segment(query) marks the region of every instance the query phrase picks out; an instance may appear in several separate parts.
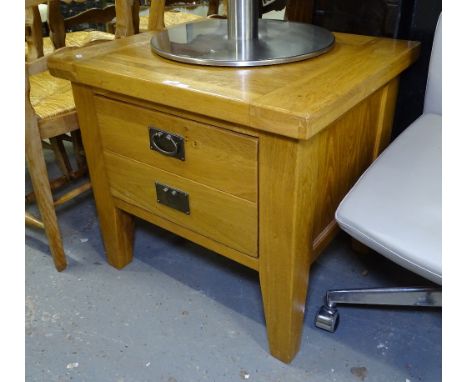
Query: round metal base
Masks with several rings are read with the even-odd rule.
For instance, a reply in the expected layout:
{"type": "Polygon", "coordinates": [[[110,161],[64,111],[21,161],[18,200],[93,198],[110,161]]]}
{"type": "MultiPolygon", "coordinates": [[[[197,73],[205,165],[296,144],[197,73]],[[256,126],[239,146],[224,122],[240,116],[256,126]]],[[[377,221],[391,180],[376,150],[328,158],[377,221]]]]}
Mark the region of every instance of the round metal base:
{"type": "Polygon", "coordinates": [[[228,39],[227,19],[209,19],[204,21],[178,25],[156,33],[151,40],[151,47],[154,52],[166,58],[181,62],[201,65],[238,67],[272,65],[304,60],[324,53],[332,48],[335,40],[334,35],[326,29],[308,24],[282,21],[278,20],[259,20],[259,39],[247,40],[234,40],[228,39]]]}

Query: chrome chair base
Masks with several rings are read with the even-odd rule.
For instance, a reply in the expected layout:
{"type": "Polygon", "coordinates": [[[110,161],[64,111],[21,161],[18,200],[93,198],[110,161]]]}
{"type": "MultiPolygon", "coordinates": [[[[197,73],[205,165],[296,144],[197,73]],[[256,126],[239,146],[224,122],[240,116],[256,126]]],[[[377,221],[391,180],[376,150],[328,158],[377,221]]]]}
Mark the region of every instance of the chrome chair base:
{"type": "Polygon", "coordinates": [[[349,289],[328,291],[325,298],[325,303],[318,312],[315,319],[315,325],[319,328],[326,330],[330,332],[335,332],[339,318],[339,314],[336,305],[341,304],[389,305],[398,306],[411,306],[442,307],[442,292],[441,288],[418,287],[398,287],[396,288],[349,289]]]}
{"type": "Polygon", "coordinates": [[[327,305],[323,305],[318,312],[316,316],[315,323],[317,327],[325,330],[331,332],[335,332],[339,319],[339,314],[337,309],[333,307],[333,308],[328,307],[327,305]]]}

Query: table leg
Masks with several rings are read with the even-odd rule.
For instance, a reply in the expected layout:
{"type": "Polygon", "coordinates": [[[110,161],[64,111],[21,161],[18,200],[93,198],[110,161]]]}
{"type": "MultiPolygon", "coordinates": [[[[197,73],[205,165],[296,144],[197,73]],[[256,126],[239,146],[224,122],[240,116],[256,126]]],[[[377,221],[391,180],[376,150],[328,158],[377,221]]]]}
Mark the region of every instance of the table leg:
{"type": "Polygon", "coordinates": [[[324,130],[307,141],[300,141],[272,135],[261,135],[259,149],[259,268],[265,315],[271,354],[285,362],[290,362],[299,349],[303,322],[304,309],[309,277],[309,266],[338,230],[333,216],[339,203],[357,179],[387,144],[390,136],[398,84],[398,77],[387,84],[344,114],[324,130]]]}
{"type": "Polygon", "coordinates": [[[134,221],[133,216],[117,208],[114,203],[111,193],[104,166],[103,150],[101,143],[94,102],[94,98],[92,90],[83,85],[73,84],[73,93],[79,117],[79,122],[95,200],[100,224],[101,232],[106,251],[108,262],[113,266],[120,269],[131,262],[133,254],[132,251],[133,243],[134,221]]]}
{"type": "Polygon", "coordinates": [[[268,337],[270,352],[273,356],[286,363],[290,363],[300,348],[306,297],[309,277],[309,265],[300,261],[298,252],[293,256],[285,251],[282,261],[260,261],[260,280],[268,337]]]}
{"type": "Polygon", "coordinates": [[[260,210],[260,241],[259,272],[270,351],[273,356],[288,364],[293,359],[300,346],[312,251],[312,219],[314,212],[312,194],[316,162],[305,156],[311,155],[312,145],[288,139],[270,136],[260,137],[260,196],[259,200],[260,210]]]}

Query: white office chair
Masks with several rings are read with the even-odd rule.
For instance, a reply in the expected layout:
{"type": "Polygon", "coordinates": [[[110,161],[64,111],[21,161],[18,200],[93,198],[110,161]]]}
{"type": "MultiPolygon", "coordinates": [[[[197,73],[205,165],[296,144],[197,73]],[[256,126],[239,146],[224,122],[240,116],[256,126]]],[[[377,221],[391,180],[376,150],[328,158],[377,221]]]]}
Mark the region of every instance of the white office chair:
{"type": "MultiPolygon", "coordinates": [[[[442,202],[441,198],[442,160],[442,19],[440,15],[436,28],[430,62],[423,114],[404,131],[378,158],[366,171],[339,205],[335,217],[340,227],[354,238],[396,263],[442,286],[442,252],[441,248],[442,224],[442,202]]],[[[373,289],[333,290],[326,293],[325,304],[316,315],[316,326],[331,332],[335,331],[338,320],[337,304],[364,304],[426,306],[440,307],[442,303],[441,288],[379,288],[373,289]]]]}

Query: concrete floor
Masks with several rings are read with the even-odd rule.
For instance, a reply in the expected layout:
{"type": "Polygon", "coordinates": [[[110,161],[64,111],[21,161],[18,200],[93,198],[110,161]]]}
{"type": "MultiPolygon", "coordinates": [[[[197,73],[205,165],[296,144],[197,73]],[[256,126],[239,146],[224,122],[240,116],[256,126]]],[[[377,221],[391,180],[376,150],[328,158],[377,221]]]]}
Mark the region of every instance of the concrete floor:
{"type": "MultiPolygon", "coordinates": [[[[203,381],[366,381],[405,382],[441,380],[441,310],[341,307],[341,323],[334,335],[314,327],[314,317],[323,300],[325,291],[332,288],[413,285],[428,285],[426,281],[404,270],[376,254],[363,256],[352,252],[348,238],[343,233],[337,237],[312,267],[301,350],[289,366],[269,356],[258,277],[256,273],[197,245],[141,221],[137,222],[133,262],[120,272],[106,264],[92,195],[89,193],[57,210],[69,264],[62,274],[55,271],[44,234],[40,231],[26,228],[26,381],[65,381],[134,382],[155,381],[170,382],[203,381]]],[[[25,187],[30,188],[28,176],[25,187]]],[[[53,163],[49,154],[48,163],[53,163]]]]}

